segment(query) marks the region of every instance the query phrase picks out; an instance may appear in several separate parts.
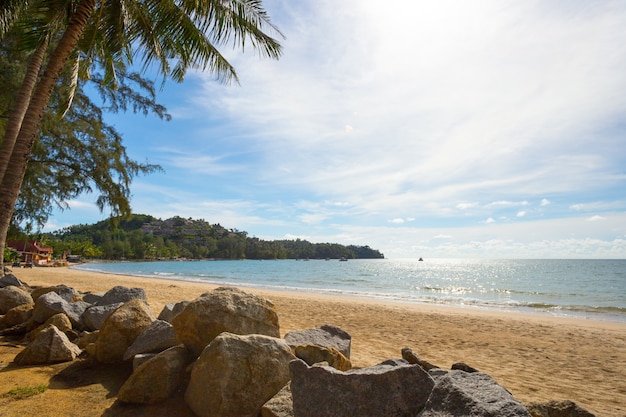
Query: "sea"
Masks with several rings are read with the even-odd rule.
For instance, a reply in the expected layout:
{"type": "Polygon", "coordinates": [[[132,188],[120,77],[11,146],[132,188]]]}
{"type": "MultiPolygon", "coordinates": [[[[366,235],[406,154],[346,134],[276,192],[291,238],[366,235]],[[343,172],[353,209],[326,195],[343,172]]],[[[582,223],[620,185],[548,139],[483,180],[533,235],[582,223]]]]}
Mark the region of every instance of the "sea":
{"type": "Polygon", "coordinates": [[[445,305],[468,308],[519,312],[610,321],[626,322],[626,260],[493,259],[388,259],[339,261],[323,260],[248,260],[226,261],[219,260],[87,263],[72,267],[77,269],[144,277],[203,282],[221,285],[357,297],[395,302],[445,305]]]}

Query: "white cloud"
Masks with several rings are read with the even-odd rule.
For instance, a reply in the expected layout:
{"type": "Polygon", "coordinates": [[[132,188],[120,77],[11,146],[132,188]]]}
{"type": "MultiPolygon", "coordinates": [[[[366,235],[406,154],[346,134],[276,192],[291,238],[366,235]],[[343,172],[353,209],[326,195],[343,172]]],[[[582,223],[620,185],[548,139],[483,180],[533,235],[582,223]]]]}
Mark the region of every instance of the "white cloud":
{"type": "Polygon", "coordinates": [[[546,206],[550,204],[550,201],[548,199],[544,198],[543,198],[540,203],[540,206],[546,206]]]}
{"type": "Polygon", "coordinates": [[[604,220],[606,219],[605,217],[597,215],[595,215],[591,217],[586,220],[593,222],[604,220]]]}

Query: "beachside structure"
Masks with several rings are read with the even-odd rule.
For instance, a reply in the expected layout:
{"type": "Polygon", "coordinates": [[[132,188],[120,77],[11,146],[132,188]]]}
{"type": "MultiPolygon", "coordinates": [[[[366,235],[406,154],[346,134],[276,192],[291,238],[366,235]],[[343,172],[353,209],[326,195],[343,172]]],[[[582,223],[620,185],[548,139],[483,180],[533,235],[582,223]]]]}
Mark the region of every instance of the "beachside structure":
{"type": "Polygon", "coordinates": [[[17,251],[20,261],[32,265],[45,265],[52,261],[52,257],[53,249],[54,248],[40,245],[36,240],[11,240],[7,242],[7,246],[17,251]]]}

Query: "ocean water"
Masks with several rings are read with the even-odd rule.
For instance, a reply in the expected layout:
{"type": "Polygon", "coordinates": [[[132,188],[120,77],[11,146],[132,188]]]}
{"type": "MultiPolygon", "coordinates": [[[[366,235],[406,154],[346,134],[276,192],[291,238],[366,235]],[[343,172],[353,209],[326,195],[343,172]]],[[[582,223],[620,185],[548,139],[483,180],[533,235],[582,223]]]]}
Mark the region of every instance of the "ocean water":
{"type": "Polygon", "coordinates": [[[95,263],[82,264],[73,268],[109,273],[212,283],[213,284],[353,296],[411,303],[425,303],[474,308],[529,312],[543,314],[626,322],[626,260],[501,260],[467,259],[381,259],[377,260],[352,260],[341,262],[336,260],[218,261],[186,261],[95,263]]]}

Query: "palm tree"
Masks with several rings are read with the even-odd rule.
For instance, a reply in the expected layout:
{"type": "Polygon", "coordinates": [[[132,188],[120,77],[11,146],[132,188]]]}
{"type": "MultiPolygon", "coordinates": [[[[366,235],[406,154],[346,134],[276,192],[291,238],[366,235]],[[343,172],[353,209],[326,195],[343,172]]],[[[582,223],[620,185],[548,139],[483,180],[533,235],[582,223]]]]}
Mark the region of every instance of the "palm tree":
{"type": "Polygon", "coordinates": [[[243,49],[248,43],[263,56],[277,59],[282,50],[277,40],[264,32],[268,29],[280,34],[263,8],[260,0],[4,0],[0,5],[0,39],[12,30],[16,30],[27,40],[24,44],[34,50],[29,66],[31,77],[26,77],[7,126],[0,155],[0,247],[4,247],[8,229],[33,146],[36,140],[42,117],[61,72],[71,58],[73,67],[79,69],[77,64],[81,59],[84,65],[102,65],[105,71],[105,81],[114,89],[116,69],[133,63],[138,56],[144,69],[156,63],[163,76],[181,82],[189,68],[209,70],[222,82],[238,81],[236,71],[217,49],[228,44],[243,49]],[[48,41],[55,47],[44,57],[48,41]],[[34,76],[42,72],[33,84],[34,76]]]}

